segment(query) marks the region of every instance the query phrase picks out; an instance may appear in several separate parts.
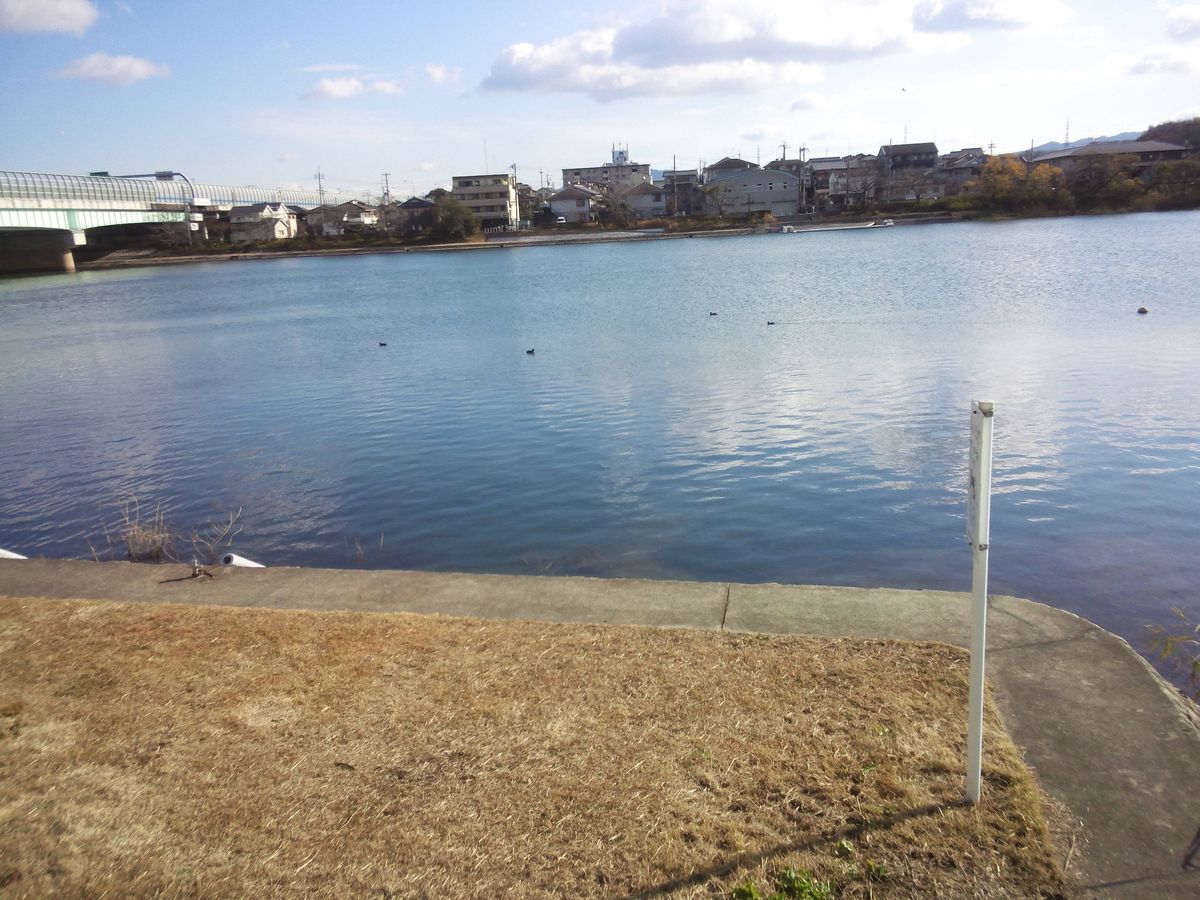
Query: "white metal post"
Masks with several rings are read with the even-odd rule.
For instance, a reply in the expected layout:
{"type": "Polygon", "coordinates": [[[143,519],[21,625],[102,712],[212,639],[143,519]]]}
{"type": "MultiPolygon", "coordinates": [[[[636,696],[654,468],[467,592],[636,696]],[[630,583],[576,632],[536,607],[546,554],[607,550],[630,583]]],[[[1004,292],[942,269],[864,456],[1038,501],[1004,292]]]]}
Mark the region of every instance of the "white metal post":
{"type": "Polygon", "coordinates": [[[967,761],[966,796],[969,803],[976,804],[980,800],[983,729],[983,699],[985,668],[989,534],[994,402],[985,400],[971,401],[971,432],[968,536],[972,549],[972,581],[969,701],[967,731],[967,761]]]}

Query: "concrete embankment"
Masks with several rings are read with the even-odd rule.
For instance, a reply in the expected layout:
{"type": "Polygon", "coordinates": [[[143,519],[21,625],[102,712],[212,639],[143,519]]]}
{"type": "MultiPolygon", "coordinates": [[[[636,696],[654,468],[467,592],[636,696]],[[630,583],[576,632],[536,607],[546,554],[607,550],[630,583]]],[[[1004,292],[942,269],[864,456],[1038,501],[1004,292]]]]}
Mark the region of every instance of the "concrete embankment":
{"type": "MultiPolygon", "coordinates": [[[[1044,787],[1081,825],[1068,850],[1090,897],[1192,897],[1200,893],[1200,872],[1183,868],[1200,820],[1194,797],[1200,766],[1200,732],[1194,708],[1166,683],[1123,640],[1074,615],[1020,598],[992,597],[989,627],[988,678],[1005,723],[1044,787]]],[[[720,630],[943,641],[966,647],[969,632],[967,595],[948,592],[602,579],[285,568],[216,570],[213,577],[192,578],[188,567],[45,560],[0,560],[0,595],[287,608],[409,612],[559,622],[622,623],[720,630]]]]}

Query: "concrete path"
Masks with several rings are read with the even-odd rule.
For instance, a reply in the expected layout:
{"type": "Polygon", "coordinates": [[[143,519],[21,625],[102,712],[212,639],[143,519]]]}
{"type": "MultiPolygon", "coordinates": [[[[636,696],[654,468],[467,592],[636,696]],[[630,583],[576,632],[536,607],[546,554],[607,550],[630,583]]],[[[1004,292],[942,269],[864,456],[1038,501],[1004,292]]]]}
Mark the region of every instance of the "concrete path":
{"type": "MultiPolygon", "coordinates": [[[[1045,788],[1083,824],[1072,859],[1090,896],[1132,898],[1200,897],[1200,870],[1185,871],[1182,864],[1200,825],[1200,725],[1192,708],[1123,640],[1078,617],[1025,599],[992,597],[989,624],[989,680],[1005,723],[1045,788]]],[[[0,595],[216,604],[260,607],[430,613],[559,622],[616,623],[738,631],[933,640],[968,645],[968,595],[947,592],[575,578],[281,568],[216,570],[213,578],[191,579],[187,567],[48,560],[0,561],[0,595]]]]}

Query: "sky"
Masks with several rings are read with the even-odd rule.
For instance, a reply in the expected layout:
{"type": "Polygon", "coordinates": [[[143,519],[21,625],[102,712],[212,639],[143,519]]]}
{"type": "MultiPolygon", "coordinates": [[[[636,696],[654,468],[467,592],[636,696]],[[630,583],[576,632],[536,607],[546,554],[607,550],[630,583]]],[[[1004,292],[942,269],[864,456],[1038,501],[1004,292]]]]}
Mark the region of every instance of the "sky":
{"type": "Polygon", "coordinates": [[[767,163],[787,148],[788,158],[877,152],[881,144],[935,140],[941,152],[973,145],[1003,153],[1054,140],[1139,131],[1160,121],[1200,115],[1200,2],[1163,0],[668,0],[603,4],[560,0],[330,3],[311,0],[0,0],[0,169],[64,173],[181,171],[196,181],[315,188],[318,168],[327,188],[380,194],[385,172],[394,197],[449,185],[451,176],[517,168],[519,179],[535,186],[561,183],[561,169],[609,162],[612,144],[627,145],[632,160],[663,170],[736,156],[767,163]]]}

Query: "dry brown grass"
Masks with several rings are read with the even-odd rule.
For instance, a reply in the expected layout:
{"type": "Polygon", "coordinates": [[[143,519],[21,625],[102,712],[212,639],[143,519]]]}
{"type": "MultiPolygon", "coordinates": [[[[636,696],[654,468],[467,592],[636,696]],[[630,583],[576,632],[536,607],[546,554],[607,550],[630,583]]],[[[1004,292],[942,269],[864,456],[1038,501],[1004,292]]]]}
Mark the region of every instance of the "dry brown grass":
{"type": "Polygon", "coordinates": [[[805,868],[846,896],[1052,896],[1065,892],[1030,775],[992,713],[985,759],[985,800],[977,810],[961,806],[966,664],[963,652],[943,645],[760,636],[622,627],[562,626],[431,617],[0,599],[0,880],[5,896],[460,896],[721,895],[752,878],[765,887],[785,867],[805,868]]]}

